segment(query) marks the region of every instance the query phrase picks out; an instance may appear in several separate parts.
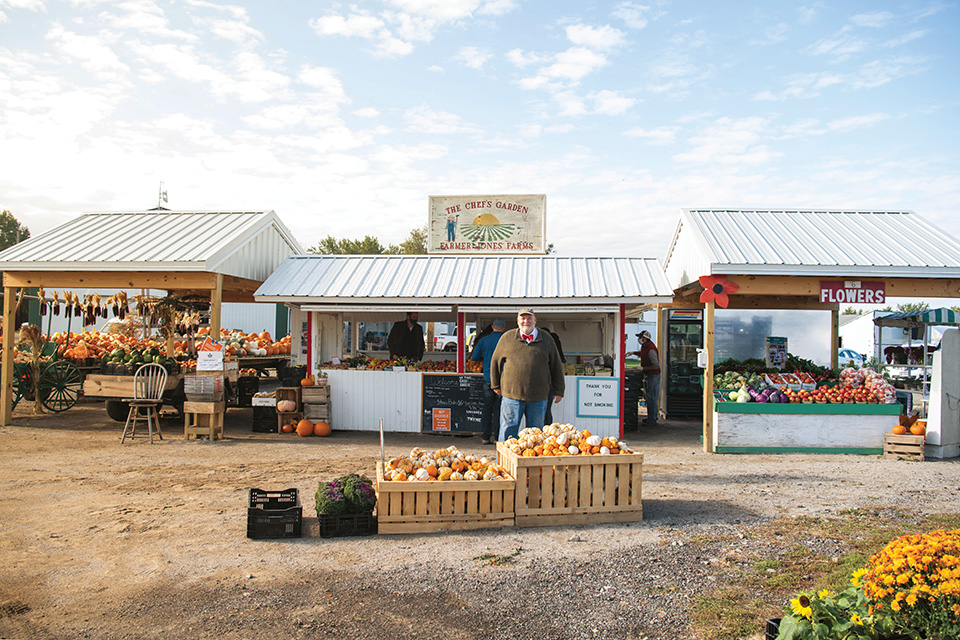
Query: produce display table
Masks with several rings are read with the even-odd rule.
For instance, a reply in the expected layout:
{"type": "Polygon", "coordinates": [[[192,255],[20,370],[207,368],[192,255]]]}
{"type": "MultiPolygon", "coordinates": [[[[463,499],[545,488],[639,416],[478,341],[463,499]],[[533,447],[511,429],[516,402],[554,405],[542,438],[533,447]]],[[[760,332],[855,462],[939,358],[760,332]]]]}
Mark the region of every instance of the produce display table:
{"type": "Polygon", "coordinates": [[[185,401],[184,406],[184,433],[186,440],[194,437],[198,439],[205,436],[212,440],[222,439],[225,413],[225,402],[203,402],[185,401]]]}
{"type": "Polygon", "coordinates": [[[470,480],[435,482],[384,481],[382,469],[377,470],[377,513],[378,533],[384,534],[424,533],[506,527],[514,525],[515,483],[514,479],[494,480],[470,480]]]}
{"type": "Polygon", "coordinates": [[[516,455],[502,442],[497,442],[498,461],[516,480],[516,526],[547,526],[642,521],[642,472],[643,454],[547,456],[525,457],[516,455]]]}
{"type": "Polygon", "coordinates": [[[759,403],[714,402],[713,437],[714,451],[720,453],[799,452],[879,455],[884,453],[884,434],[897,424],[902,404],[855,404],[839,403],[819,404],[795,403],[781,404],[759,403]]]}

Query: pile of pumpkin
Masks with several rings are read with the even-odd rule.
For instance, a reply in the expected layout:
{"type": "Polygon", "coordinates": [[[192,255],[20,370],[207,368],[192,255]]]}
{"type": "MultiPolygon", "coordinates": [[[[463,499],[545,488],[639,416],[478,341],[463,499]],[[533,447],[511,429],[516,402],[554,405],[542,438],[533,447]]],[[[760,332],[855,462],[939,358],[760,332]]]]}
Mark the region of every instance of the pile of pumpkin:
{"type": "Polygon", "coordinates": [[[384,463],[383,475],[384,481],[434,481],[497,480],[508,479],[503,468],[485,457],[479,457],[462,452],[452,446],[430,453],[418,447],[413,449],[409,454],[396,457],[384,463]]]}
{"type": "Polygon", "coordinates": [[[324,437],[330,435],[331,431],[331,427],[328,422],[320,421],[314,422],[307,419],[301,419],[297,420],[292,420],[284,424],[281,428],[282,433],[296,433],[299,437],[319,436],[324,437]]]}
{"type": "Polygon", "coordinates": [[[554,423],[543,428],[526,428],[520,431],[517,438],[509,438],[505,444],[514,454],[524,457],[581,455],[614,455],[631,453],[626,444],[613,437],[603,437],[591,434],[589,430],[579,430],[571,424],[554,423]]]}

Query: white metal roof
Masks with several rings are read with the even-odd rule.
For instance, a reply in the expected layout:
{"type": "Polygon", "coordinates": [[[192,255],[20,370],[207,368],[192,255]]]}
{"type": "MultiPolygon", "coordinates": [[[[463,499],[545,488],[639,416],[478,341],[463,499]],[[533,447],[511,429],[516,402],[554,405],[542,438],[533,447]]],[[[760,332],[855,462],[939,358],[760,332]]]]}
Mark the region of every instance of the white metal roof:
{"type": "Polygon", "coordinates": [[[323,255],[298,255],[289,257],[258,289],[254,296],[260,302],[286,302],[298,305],[345,303],[352,304],[390,303],[407,305],[414,303],[439,302],[481,304],[595,304],[599,302],[636,303],[669,302],[674,295],[656,258],[512,257],[490,256],[453,257],[449,256],[323,255]]]}
{"type": "Polygon", "coordinates": [[[146,211],[85,213],[62,225],[0,252],[0,269],[23,271],[199,271],[224,274],[262,281],[289,255],[302,253],[303,249],[273,211],[226,212],[152,210],[146,211]]]}
{"type": "Polygon", "coordinates": [[[664,261],[664,267],[671,285],[677,289],[707,274],[809,275],[825,276],[930,277],[960,278],[960,241],[931,224],[912,211],[684,209],[664,261]]]}

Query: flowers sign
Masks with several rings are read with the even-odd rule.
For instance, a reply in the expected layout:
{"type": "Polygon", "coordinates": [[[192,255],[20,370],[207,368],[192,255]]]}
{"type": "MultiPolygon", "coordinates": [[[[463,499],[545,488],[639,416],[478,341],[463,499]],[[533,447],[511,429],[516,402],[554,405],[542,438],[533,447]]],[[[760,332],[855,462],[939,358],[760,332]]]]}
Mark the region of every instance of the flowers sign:
{"type": "Polygon", "coordinates": [[[726,275],[705,275],[699,277],[699,281],[704,290],[700,296],[700,303],[707,303],[715,300],[717,305],[723,308],[727,308],[729,304],[729,294],[735,293],[739,289],[739,285],[731,281],[728,281],[726,275]]]}

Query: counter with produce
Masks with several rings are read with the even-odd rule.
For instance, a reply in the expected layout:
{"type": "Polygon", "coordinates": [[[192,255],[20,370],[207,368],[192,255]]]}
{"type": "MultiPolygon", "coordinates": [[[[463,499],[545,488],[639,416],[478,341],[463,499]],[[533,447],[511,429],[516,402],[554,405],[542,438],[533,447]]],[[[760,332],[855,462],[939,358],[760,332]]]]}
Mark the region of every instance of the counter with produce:
{"type": "Polygon", "coordinates": [[[839,371],[797,372],[791,373],[729,370],[714,377],[713,449],[717,452],[798,452],[883,454],[884,433],[896,424],[903,407],[897,401],[895,390],[880,374],[869,368],[859,369],[850,368],[839,371]]]}

